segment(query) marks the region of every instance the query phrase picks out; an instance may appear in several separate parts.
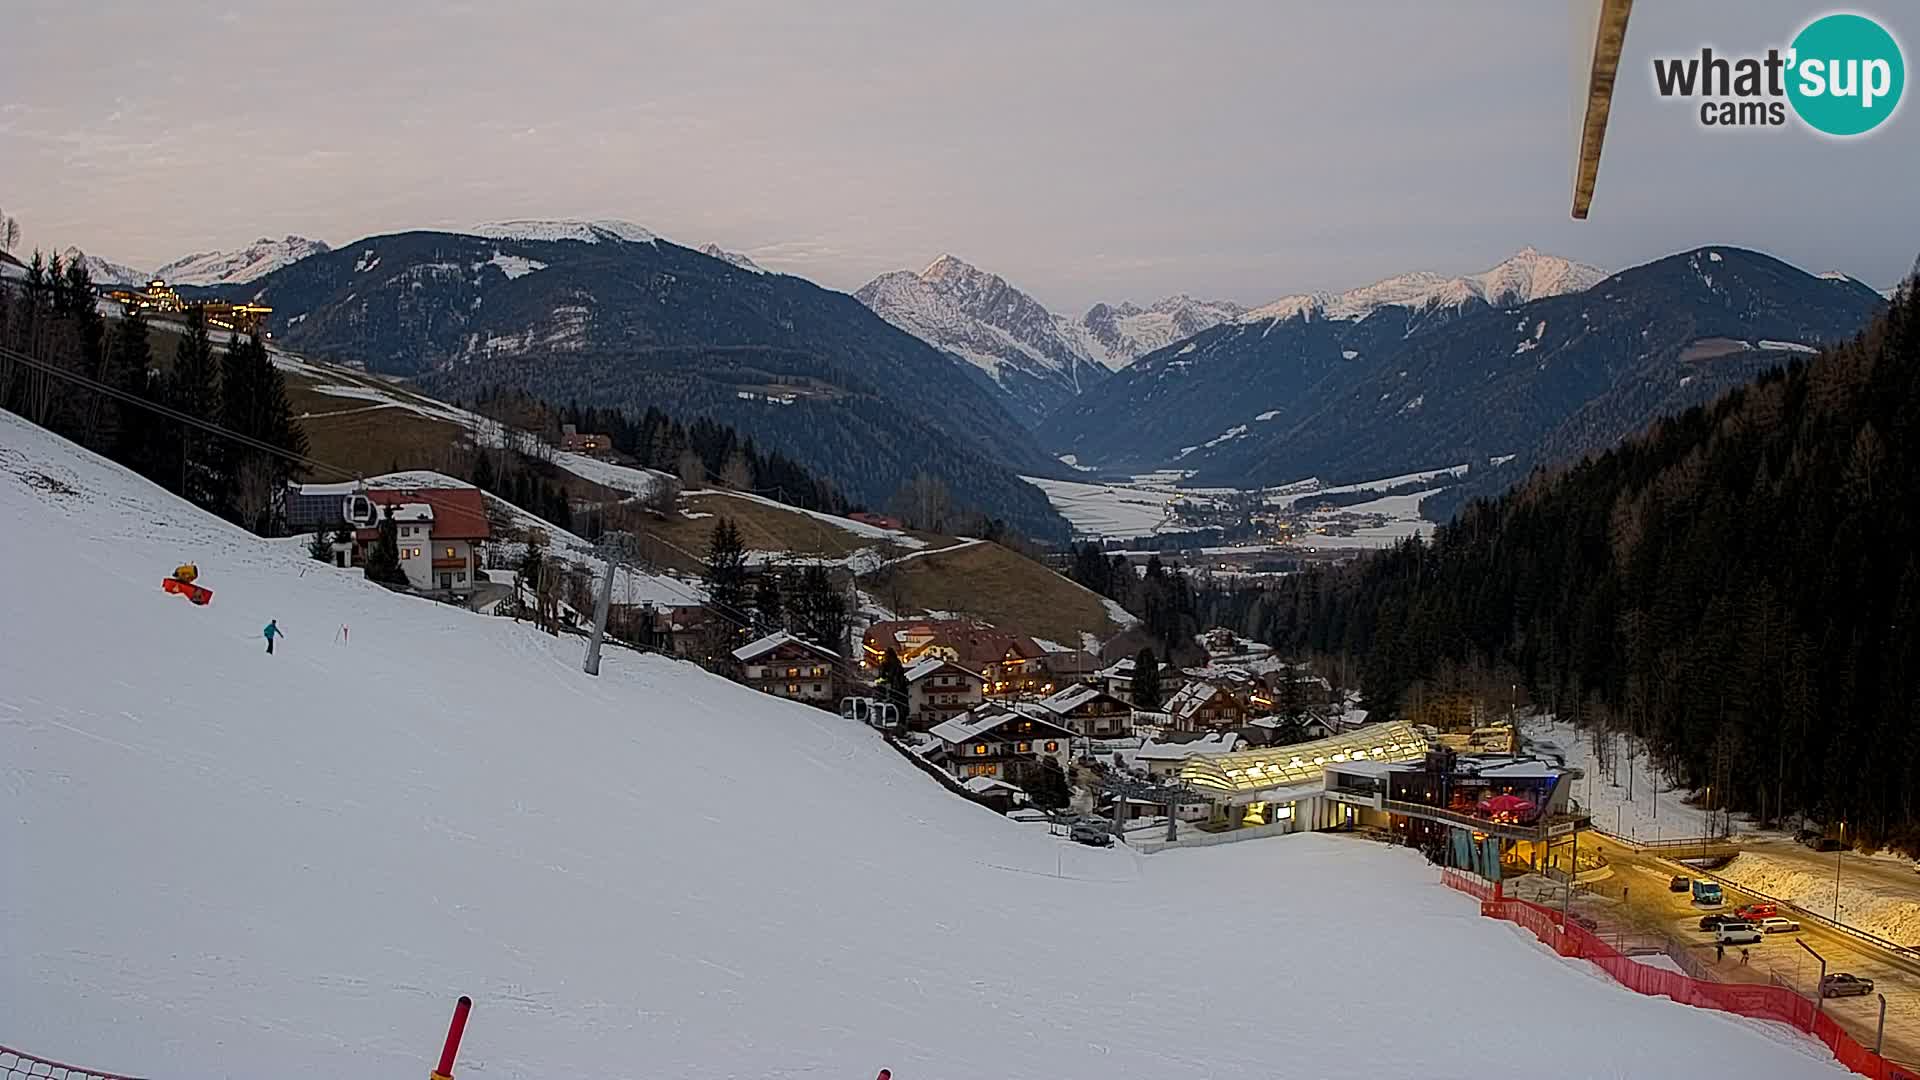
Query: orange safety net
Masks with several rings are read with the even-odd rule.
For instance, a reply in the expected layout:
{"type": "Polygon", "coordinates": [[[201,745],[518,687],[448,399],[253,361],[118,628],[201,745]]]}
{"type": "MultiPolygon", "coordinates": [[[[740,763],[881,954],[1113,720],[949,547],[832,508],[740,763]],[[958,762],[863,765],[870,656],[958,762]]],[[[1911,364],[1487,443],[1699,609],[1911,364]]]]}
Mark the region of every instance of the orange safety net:
{"type": "Polygon", "coordinates": [[[1789,1024],[1805,1030],[1830,1048],[1839,1062],[1854,1072],[1874,1080],[1920,1080],[1920,1075],[1864,1048],[1815,1004],[1791,989],[1775,985],[1717,983],[1642,964],[1616,950],[1597,935],[1577,925],[1562,925],[1560,912],[1522,899],[1493,899],[1490,884],[1455,870],[1442,870],[1442,881],[1449,887],[1481,899],[1481,914],[1520,925],[1564,956],[1583,959],[1595,964],[1624,986],[1643,995],[1668,997],[1679,1003],[1789,1024]]]}

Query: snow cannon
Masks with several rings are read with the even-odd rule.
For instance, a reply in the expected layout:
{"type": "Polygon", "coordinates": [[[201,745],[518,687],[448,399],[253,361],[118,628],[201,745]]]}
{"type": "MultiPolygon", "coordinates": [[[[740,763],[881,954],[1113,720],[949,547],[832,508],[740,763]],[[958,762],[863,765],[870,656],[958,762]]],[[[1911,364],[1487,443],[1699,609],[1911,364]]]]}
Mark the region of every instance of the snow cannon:
{"type": "Polygon", "coordinates": [[[195,564],[187,563],[177,567],[171,575],[163,580],[162,587],[165,592],[184,596],[196,605],[203,606],[209,603],[212,597],[212,591],[196,583],[199,573],[195,564]]]}

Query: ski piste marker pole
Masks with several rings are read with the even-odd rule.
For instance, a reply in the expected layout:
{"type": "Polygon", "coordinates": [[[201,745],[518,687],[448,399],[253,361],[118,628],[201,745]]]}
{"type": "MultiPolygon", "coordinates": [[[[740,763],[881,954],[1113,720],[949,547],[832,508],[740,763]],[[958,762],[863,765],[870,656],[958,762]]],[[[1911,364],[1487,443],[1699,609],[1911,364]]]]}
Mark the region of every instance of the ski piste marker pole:
{"type": "Polygon", "coordinates": [[[438,1066],[431,1075],[430,1080],[452,1080],[453,1066],[472,1005],[471,997],[463,995],[457,1001],[446,1039],[438,1066]]]}

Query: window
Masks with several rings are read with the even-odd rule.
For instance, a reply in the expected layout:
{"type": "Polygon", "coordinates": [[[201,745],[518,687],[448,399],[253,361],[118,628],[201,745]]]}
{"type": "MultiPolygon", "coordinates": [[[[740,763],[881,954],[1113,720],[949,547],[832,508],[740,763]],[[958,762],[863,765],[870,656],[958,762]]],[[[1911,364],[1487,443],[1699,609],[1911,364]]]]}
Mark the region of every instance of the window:
{"type": "Polygon", "coordinates": [[[1022,741],[1017,744],[1017,749],[1019,753],[1029,753],[1031,750],[1031,743],[1022,741]]]}
{"type": "Polygon", "coordinates": [[[816,683],[810,685],[810,692],[817,694],[821,692],[822,688],[821,684],[816,683]]]}
{"type": "Polygon", "coordinates": [[[786,691],[789,696],[794,696],[798,694],[799,690],[798,684],[793,684],[791,683],[787,685],[786,691]]]}
{"type": "Polygon", "coordinates": [[[1046,752],[1051,753],[1057,752],[1058,748],[1058,744],[1057,741],[1049,741],[1045,743],[1045,748],[1046,752]]]}
{"type": "Polygon", "coordinates": [[[786,673],[789,678],[797,677],[800,673],[798,667],[788,667],[786,673]]]}
{"type": "Polygon", "coordinates": [[[456,558],[455,548],[449,545],[445,550],[445,557],[449,559],[456,558]]]}
{"type": "Polygon", "coordinates": [[[811,671],[811,675],[816,678],[824,677],[826,671],[823,666],[814,666],[811,671]]]}
{"type": "Polygon", "coordinates": [[[977,756],[983,756],[987,754],[988,750],[987,744],[983,743],[979,743],[975,745],[973,753],[977,756]]]}

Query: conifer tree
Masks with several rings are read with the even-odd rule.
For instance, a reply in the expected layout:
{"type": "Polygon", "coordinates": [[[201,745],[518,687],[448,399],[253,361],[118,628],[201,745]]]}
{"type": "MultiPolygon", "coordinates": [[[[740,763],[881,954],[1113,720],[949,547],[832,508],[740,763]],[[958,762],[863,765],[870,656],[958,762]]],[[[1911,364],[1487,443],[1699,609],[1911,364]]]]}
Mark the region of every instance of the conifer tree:
{"type": "Polygon", "coordinates": [[[758,633],[764,635],[786,628],[786,614],[780,579],[774,569],[769,567],[759,575],[753,594],[753,612],[755,628],[758,633]]]}
{"type": "Polygon", "coordinates": [[[369,551],[365,561],[365,576],[370,580],[391,586],[406,587],[409,583],[409,579],[400,564],[397,536],[397,526],[393,519],[393,508],[387,505],[378,524],[376,541],[369,551]]]}
{"type": "Polygon", "coordinates": [[[1163,691],[1159,661],[1152,648],[1142,648],[1136,656],[1132,690],[1133,704],[1139,709],[1156,712],[1163,702],[1163,691]]]}
{"type": "Polygon", "coordinates": [[[889,648],[884,654],[877,673],[876,686],[882,693],[883,699],[896,705],[904,712],[907,706],[909,687],[904,666],[896,650],[889,648]]]}
{"type": "Polygon", "coordinates": [[[710,534],[709,549],[703,580],[707,591],[709,604],[723,621],[735,626],[749,619],[749,600],[744,543],[732,518],[722,516],[710,534]]]}
{"type": "Polygon", "coordinates": [[[839,653],[844,650],[847,625],[846,598],[837,590],[823,567],[812,565],[803,572],[796,605],[794,633],[821,646],[839,653]]]}
{"type": "MultiPolygon", "coordinates": [[[[219,420],[221,410],[217,368],[202,309],[195,307],[188,312],[186,337],[176,352],[173,376],[169,383],[169,404],[175,409],[202,420],[219,420]]],[[[227,454],[210,433],[190,428],[182,433],[178,480],[169,485],[197,505],[219,514],[228,512],[232,486],[226,468],[227,454]]]]}

